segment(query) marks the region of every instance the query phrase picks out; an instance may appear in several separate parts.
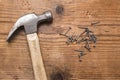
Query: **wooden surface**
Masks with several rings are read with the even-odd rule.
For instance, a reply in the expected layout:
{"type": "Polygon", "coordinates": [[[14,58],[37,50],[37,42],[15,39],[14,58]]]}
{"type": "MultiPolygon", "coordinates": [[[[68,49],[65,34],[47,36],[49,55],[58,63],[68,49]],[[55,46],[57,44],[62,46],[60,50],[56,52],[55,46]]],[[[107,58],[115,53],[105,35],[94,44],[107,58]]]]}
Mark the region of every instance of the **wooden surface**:
{"type": "MultiPolygon", "coordinates": [[[[52,11],[54,16],[54,20],[52,25],[43,25],[39,28],[38,32],[41,48],[42,54],[44,61],[45,67],[47,72],[47,76],[49,80],[120,80],[120,0],[0,0],[0,80],[34,80],[33,72],[29,51],[27,41],[25,34],[23,30],[17,32],[13,40],[9,43],[6,42],[6,38],[12,26],[16,21],[19,17],[25,14],[35,12],[33,13],[40,14],[46,10],[50,10],[52,11]],[[79,62],[78,55],[80,53],[78,53],[73,50],[81,48],[80,47],[80,45],[69,45],[69,46],[65,44],[66,38],[57,34],[60,32],[64,32],[69,26],[72,27],[72,31],[75,32],[74,31],[79,33],[81,31],[76,27],[81,26],[89,26],[90,29],[95,32],[96,35],[98,39],[97,47],[92,49],[90,53],[86,51],[88,54],[83,57],[83,62],[79,62]],[[55,9],[57,5],[61,5],[64,7],[64,11],[60,14],[56,13],[55,9]],[[100,25],[99,23],[96,27],[90,25],[90,23],[96,21],[100,21],[100,25]]],[[[71,31],[70,34],[72,33],[71,31]]]]}

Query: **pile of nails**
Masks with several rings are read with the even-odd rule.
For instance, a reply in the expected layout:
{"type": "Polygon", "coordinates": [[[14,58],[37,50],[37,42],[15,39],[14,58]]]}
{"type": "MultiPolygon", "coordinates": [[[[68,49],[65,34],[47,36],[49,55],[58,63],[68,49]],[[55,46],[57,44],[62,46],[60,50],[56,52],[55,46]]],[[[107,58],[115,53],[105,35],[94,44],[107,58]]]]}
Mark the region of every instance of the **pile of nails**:
{"type": "MultiPolygon", "coordinates": [[[[78,44],[83,43],[85,43],[84,48],[88,50],[90,53],[91,51],[91,49],[90,44],[93,43],[94,44],[93,47],[96,47],[97,38],[96,37],[93,32],[94,31],[92,31],[88,28],[77,27],[80,29],[84,29],[84,31],[80,34],[76,36],[75,37],[74,33],[71,35],[67,35],[68,33],[72,28],[70,26],[69,28],[64,34],[62,33],[59,34],[62,35],[66,37],[67,37],[66,45],[67,44],[68,45],[74,43],[78,44]]],[[[74,50],[80,53],[79,55],[80,61],[82,61],[81,58],[84,54],[85,56],[84,51],[80,50],[74,50]]]]}

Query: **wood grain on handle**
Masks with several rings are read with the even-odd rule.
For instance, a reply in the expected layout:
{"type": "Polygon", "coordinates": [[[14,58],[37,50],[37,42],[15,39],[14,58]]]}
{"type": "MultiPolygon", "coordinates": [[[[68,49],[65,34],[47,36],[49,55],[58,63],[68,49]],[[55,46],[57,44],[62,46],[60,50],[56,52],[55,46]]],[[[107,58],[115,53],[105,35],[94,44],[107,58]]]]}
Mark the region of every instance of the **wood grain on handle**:
{"type": "Polygon", "coordinates": [[[39,41],[38,37],[36,33],[32,33],[34,34],[28,34],[27,37],[28,42],[30,50],[32,62],[34,72],[35,80],[47,80],[47,78],[44,66],[41,53],[40,48],[39,41]]]}

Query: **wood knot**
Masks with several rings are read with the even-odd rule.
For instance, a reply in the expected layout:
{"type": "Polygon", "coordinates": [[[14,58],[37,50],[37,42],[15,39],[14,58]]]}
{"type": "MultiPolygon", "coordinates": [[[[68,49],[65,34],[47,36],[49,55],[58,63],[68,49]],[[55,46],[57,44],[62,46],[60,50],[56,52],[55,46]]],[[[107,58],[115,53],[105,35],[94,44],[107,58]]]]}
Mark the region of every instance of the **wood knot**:
{"type": "Polygon", "coordinates": [[[61,73],[57,73],[53,76],[53,80],[64,80],[63,75],[61,73]]]}
{"type": "Polygon", "coordinates": [[[65,76],[63,71],[60,70],[62,69],[56,68],[58,69],[55,68],[52,73],[51,76],[51,80],[64,80],[65,76]]]}
{"type": "Polygon", "coordinates": [[[59,14],[63,14],[64,10],[64,7],[61,5],[57,5],[56,8],[56,13],[59,14]]]}
{"type": "Polygon", "coordinates": [[[50,76],[50,80],[70,80],[68,79],[72,76],[69,72],[69,69],[63,67],[61,70],[59,67],[54,66],[52,72],[50,76]]]}

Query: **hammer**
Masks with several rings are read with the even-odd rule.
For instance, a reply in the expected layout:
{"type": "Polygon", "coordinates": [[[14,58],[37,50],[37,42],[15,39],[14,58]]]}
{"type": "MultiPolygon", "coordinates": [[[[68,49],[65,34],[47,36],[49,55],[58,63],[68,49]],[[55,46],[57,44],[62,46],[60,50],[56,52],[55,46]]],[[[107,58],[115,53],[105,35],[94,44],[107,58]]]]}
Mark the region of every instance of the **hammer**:
{"type": "Polygon", "coordinates": [[[47,11],[40,15],[32,14],[28,14],[18,19],[16,23],[15,23],[13,27],[9,33],[8,37],[7,38],[8,43],[10,41],[12,36],[18,28],[24,26],[25,31],[27,36],[27,40],[28,42],[29,48],[31,55],[32,62],[34,74],[35,80],[47,80],[47,76],[45,70],[42,57],[40,49],[39,40],[37,34],[37,27],[39,22],[39,24],[47,22],[48,24],[48,22],[52,22],[53,19],[52,14],[50,11],[47,11]]]}

